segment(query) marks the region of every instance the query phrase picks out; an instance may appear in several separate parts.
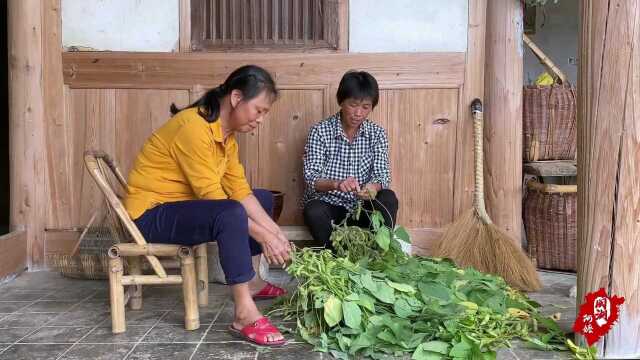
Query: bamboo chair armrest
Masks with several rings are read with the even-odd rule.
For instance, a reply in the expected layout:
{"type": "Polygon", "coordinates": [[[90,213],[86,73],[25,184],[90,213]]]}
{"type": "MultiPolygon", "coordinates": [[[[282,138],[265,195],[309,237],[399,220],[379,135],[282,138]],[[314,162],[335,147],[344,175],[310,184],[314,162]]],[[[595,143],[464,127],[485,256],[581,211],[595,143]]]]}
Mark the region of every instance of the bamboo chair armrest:
{"type": "Polygon", "coordinates": [[[169,257],[175,257],[188,256],[194,252],[189,248],[181,245],[163,244],[145,244],[125,243],[123,244],[114,244],[108,253],[113,256],[146,256],[169,257]]]}

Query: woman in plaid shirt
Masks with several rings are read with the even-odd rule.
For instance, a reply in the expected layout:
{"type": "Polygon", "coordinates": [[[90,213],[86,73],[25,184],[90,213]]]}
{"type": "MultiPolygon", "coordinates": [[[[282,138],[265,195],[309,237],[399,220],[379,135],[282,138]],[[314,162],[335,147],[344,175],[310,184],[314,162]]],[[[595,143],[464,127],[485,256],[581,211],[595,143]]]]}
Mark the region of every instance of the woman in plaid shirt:
{"type": "MultiPolygon", "coordinates": [[[[331,223],[338,223],[344,220],[359,200],[363,200],[363,206],[369,210],[379,210],[383,215],[387,226],[392,227],[395,223],[398,206],[398,201],[394,192],[390,188],[391,176],[387,135],[384,129],[367,118],[378,102],[379,98],[378,84],[374,77],[366,72],[349,71],[341,79],[337,93],[337,100],[341,108],[339,112],[316,124],[310,130],[305,148],[304,161],[304,175],[306,186],[304,201],[304,214],[305,222],[315,240],[320,241],[330,248],[331,223]]],[[[370,227],[368,216],[361,216],[360,220],[351,224],[363,227],[370,227]]]]}

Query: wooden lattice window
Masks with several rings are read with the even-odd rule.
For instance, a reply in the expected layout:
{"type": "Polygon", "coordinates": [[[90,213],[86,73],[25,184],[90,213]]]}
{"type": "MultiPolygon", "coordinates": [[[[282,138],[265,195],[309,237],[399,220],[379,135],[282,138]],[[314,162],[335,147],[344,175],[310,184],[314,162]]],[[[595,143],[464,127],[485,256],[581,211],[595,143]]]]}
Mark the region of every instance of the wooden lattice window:
{"type": "Polygon", "coordinates": [[[196,51],[201,50],[284,50],[339,49],[339,44],[341,15],[340,6],[341,0],[191,0],[191,49],[196,51]]]}

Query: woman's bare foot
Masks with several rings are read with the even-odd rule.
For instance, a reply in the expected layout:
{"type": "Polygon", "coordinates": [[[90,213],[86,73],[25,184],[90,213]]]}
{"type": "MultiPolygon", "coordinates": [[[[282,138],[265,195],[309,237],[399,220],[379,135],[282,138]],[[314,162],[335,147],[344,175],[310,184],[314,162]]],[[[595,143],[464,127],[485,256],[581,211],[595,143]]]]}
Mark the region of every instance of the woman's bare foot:
{"type": "MultiPolygon", "coordinates": [[[[234,321],[232,325],[234,329],[241,330],[247,326],[252,324],[264,316],[260,313],[252,299],[248,301],[241,301],[241,303],[235,303],[235,317],[234,321]]],[[[280,341],[284,339],[283,335],[279,332],[274,332],[274,333],[267,335],[267,341],[271,343],[280,341]]]]}

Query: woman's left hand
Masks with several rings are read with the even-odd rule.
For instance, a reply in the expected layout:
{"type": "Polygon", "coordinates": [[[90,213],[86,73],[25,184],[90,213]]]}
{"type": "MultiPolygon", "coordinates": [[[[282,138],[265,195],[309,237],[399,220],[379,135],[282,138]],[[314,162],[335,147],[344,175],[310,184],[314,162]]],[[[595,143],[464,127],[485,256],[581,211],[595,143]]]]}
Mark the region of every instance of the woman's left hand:
{"type": "Polygon", "coordinates": [[[363,200],[370,200],[374,199],[377,195],[377,189],[375,185],[371,184],[367,184],[361,189],[362,190],[356,193],[357,197],[363,200]]]}

